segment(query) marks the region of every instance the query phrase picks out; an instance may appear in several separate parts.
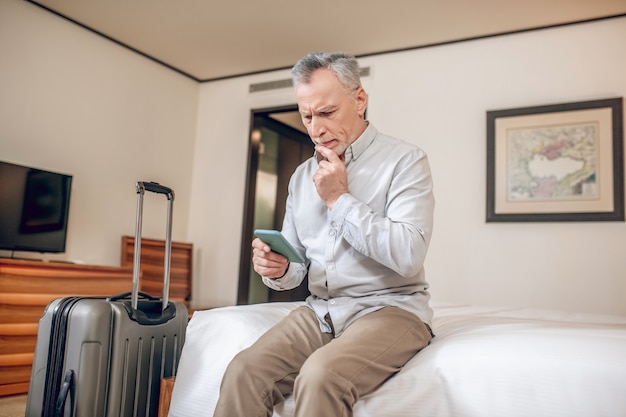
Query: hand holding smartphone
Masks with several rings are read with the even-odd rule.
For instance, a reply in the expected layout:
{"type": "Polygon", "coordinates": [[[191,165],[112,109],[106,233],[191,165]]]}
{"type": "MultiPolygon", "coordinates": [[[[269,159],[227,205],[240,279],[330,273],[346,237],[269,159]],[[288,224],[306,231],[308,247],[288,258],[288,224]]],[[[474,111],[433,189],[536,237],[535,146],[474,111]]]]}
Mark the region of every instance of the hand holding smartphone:
{"type": "Polygon", "coordinates": [[[278,230],[257,229],[253,232],[259,239],[270,246],[271,250],[284,256],[291,262],[301,263],[305,263],[305,260],[284,237],[278,230]]]}

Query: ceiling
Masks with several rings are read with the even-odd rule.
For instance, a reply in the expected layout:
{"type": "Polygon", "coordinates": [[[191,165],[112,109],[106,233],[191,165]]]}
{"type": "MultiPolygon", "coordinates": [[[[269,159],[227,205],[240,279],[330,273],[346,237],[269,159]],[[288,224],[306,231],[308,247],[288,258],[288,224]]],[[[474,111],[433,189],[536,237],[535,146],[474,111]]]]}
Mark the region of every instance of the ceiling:
{"type": "Polygon", "coordinates": [[[111,0],[96,1],[74,0],[26,0],[140,53],[193,79],[201,82],[291,67],[302,56],[311,51],[343,51],[359,56],[365,56],[563,24],[626,15],[626,0],[319,0],[312,2],[293,0],[111,0]]]}

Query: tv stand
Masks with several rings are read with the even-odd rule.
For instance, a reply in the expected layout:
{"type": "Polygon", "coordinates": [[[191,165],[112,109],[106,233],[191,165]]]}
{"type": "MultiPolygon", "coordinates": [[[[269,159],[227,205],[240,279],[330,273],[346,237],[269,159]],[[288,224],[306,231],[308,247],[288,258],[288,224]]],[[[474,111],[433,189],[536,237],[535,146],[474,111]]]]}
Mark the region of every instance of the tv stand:
{"type": "Polygon", "coordinates": [[[54,299],[68,295],[107,296],[118,294],[128,291],[132,288],[132,267],[98,266],[36,260],[24,260],[0,258],[0,338],[2,342],[0,349],[0,396],[23,394],[28,391],[39,320],[47,304],[54,299]]]}
{"type": "Polygon", "coordinates": [[[0,261],[8,260],[25,261],[39,262],[43,262],[43,259],[26,258],[14,257],[13,255],[9,256],[4,255],[0,256],[0,261]]]}

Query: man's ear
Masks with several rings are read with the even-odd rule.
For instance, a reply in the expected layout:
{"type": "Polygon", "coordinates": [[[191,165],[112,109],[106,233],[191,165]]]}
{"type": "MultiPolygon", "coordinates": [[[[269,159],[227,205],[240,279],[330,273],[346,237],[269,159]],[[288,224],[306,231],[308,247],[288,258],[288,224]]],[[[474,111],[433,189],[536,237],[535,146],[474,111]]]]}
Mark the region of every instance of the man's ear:
{"type": "Polygon", "coordinates": [[[359,87],[355,94],[355,98],[357,110],[360,116],[363,117],[367,108],[368,100],[368,96],[363,87],[359,87]]]}

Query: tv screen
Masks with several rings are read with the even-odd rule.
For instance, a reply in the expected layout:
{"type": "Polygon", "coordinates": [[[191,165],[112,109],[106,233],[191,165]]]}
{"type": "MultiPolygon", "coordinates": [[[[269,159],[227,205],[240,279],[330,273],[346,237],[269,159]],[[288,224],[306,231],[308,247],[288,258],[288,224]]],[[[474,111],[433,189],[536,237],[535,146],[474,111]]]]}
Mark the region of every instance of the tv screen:
{"type": "Polygon", "coordinates": [[[60,253],[65,251],[72,176],[0,161],[0,249],[15,251],[25,251],[47,253],[60,253]]]}

